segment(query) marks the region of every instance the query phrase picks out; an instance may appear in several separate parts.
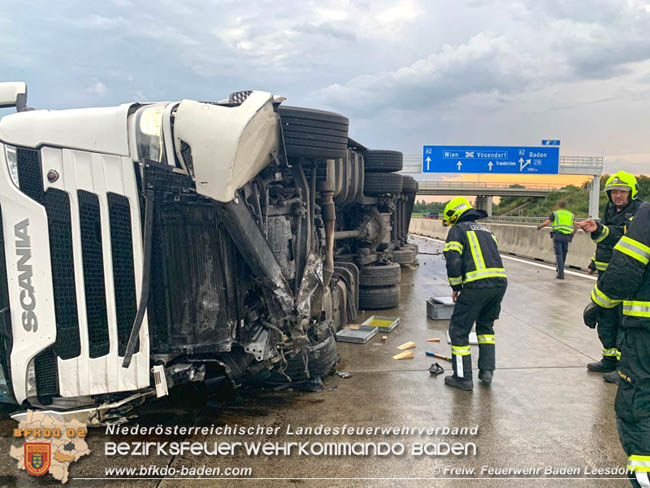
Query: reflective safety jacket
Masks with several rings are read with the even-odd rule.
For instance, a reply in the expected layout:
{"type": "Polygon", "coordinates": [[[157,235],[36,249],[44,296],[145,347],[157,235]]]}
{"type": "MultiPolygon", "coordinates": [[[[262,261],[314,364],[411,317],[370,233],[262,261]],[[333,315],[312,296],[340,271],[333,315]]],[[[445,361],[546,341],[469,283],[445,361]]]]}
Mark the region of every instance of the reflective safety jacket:
{"type": "Polygon", "coordinates": [[[588,267],[601,273],[605,271],[611,259],[615,245],[625,233],[638,209],[643,202],[637,199],[630,202],[626,207],[619,211],[613,203],[609,202],[606,207],[603,218],[598,224],[598,229],[591,234],[591,238],[597,245],[595,253],[588,267]]]}
{"type": "Polygon", "coordinates": [[[464,288],[506,287],[507,283],[506,273],[498,249],[497,239],[488,229],[474,220],[481,214],[472,209],[461,216],[458,222],[449,231],[444,249],[444,253],[449,283],[455,292],[464,288]]]}
{"type": "Polygon", "coordinates": [[[560,209],[553,212],[552,228],[554,232],[564,234],[572,234],[574,230],[574,214],[567,210],[560,209]]]}
{"type": "Polygon", "coordinates": [[[591,298],[594,303],[605,308],[612,308],[623,302],[623,327],[650,327],[650,204],[644,202],[638,210],[626,234],[616,244],[613,249],[613,254],[607,270],[602,275],[592,292],[591,298]]]}

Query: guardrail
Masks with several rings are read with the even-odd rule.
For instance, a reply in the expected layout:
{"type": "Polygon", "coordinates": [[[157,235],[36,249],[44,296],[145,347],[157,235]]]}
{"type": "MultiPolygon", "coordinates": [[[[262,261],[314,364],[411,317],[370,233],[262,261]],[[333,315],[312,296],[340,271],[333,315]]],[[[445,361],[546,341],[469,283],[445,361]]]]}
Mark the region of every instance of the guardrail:
{"type": "Polygon", "coordinates": [[[516,225],[538,225],[545,221],[548,217],[537,217],[515,216],[492,216],[481,220],[491,223],[504,223],[516,225]]]}

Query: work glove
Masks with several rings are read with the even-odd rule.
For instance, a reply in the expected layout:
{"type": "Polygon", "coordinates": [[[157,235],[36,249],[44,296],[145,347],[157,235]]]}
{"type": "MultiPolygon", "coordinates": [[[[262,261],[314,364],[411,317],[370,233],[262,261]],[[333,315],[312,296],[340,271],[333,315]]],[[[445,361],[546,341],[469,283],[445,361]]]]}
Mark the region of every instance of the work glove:
{"type": "Polygon", "coordinates": [[[600,315],[602,310],[599,306],[592,302],[590,302],[585,308],[583,312],[583,319],[585,324],[592,329],[595,328],[599,320],[600,315]]]}

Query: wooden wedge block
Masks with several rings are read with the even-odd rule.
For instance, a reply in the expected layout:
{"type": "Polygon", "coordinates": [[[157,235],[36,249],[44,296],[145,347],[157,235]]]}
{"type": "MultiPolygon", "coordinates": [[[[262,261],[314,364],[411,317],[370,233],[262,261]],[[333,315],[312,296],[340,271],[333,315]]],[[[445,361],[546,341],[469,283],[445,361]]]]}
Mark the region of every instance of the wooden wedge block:
{"type": "Polygon", "coordinates": [[[414,348],[416,347],[416,343],[412,341],[409,341],[397,347],[397,349],[401,350],[405,350],[409,349],[414,348]]]}
{"type": "Polygon", "coordinates": [[[440,343],[440,338],[431,338],[433,339],[428,339],[427,342],[432,343],[440,343]]]}
{"type": "Polygon", "coordinates": [[[413,351],[405,351],[403,352],[393,356],[394,360],[411,359],[415,356],[413,351]]]}
{"type": "Polygon", "coordinates": [[[358,324],[348,324],[344,326],[344,328],[349,329],[356,330],[360,330],[360,325],[358,324]]]}

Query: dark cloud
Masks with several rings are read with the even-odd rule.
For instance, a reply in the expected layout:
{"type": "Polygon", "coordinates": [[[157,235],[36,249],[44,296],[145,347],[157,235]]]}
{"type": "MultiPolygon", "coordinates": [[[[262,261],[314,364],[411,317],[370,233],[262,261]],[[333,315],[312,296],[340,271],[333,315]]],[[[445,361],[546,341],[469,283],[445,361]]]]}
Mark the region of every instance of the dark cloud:
{"type": "Polygon", "coordinates": [[[469,2],[308,0],[304,1],[160,0],[154,4],[127,0],[108,0],[100,2],[25,0],[19,9],[9,2],[0,3],[0,61],[4,78],[28,81],[31,105],[56,108],[116,104],[131,100],[221,99],[231,91],[248,88],[263,89],[288,97],[291,103],[334,109],[350,116],[354,135],[366,144],[418,152],[422,143],[535,143],[539,138],[560,136],[574,154],[616,150],[628,155],[650,153],[646,135],[650,129],[648,91],[650,76],[650,8],[643,0],[473,0],[469,2]]]}

